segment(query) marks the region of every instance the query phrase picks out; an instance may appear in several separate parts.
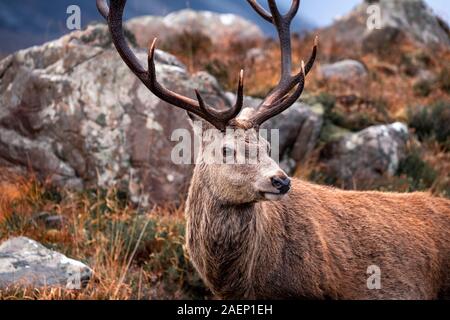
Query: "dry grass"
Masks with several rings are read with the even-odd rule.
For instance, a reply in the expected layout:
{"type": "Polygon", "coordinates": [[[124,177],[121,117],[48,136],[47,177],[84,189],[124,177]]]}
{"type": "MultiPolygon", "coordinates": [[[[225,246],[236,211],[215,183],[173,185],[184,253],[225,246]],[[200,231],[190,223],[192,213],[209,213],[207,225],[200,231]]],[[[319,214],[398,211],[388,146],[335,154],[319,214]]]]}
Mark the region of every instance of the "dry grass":
{"type": "MultiPolygon", "coordinates": [[[[319,55],[314,68],[308,77],[306,90],[312,94],[317,95],[325,92],[347,102],[350,96],[354,102],[349,106],[342,106],[345,115],[352,115],[357,107],[360,113],[373,113],[378,123],[394,120],[406,120],[406,109],[413,105],[429,105],[437,101],[449,99],[450,73],[446,62],[450,61],[450,50],[443,48],[420,48],[416,44],[406,41],[390,45],[386,44],[386,50],[382,56],[375,54],[357,54],[353,48],[341,47],[336,42],[332,48],[319,46],[319,55]],[[317,77],[317,70],[323,64],[349,58],[358,59],[369,69],[369,78],[367,83],[351,85],[334,81],[326,82],[317,77]],[[436,79],[428,84],[432,89],[428,95],[418,94],[417,90],[419,74],[425,70],[434,74],[436,79]],[[380,101],[382,106],[384,110],[380,110],[380,101]]],[[[164,49],[174,54],[187,64],[192,72],[205,70],[215,75],[226,90],[235,90],[240,69],[246,69],[246,94],[250,96],[263,97],[278,83],[280,68],[280,54],[278,42],[272,40],[250,43],[236,43],[229,39],[224,39],[225,45],[218,50],[210,41],[200,39],[200,35],[184,35],[178,39],[163,44],[164,49]],[[261,49],[256,56],[248,54],[251,48],[261,49]]],[[[302,37],[293,35],[293,64],[299,71],[301,60],[307,61],[311,52],[315,34],[310,34],[302,37]]]]}
{"type": "Polygon", "coordinates": [[[11,288],[0,292],[0,299],[155,299],[208,298],[209,294],[185,255],[183,250],[184,238],[183,207],[162,207],[149,210],[138,210],[131,206],[114,191],[87,191],[83,193],[61,192],[40,183],[32,178],[26,179],[3,172],[1,176],[8,176],[9,182],[0,184],[2,219],[0,226],[0,241],[16,236],[26,236],[63,253],[70,257],[87,263],[95,271],[95,279],[83,290],[75,291],[58,288],[11,288]],[[64,222],[62,228],[49,228],[45,222],[37,218],[36,214],[43,212],[61,216],[64,222]]]}

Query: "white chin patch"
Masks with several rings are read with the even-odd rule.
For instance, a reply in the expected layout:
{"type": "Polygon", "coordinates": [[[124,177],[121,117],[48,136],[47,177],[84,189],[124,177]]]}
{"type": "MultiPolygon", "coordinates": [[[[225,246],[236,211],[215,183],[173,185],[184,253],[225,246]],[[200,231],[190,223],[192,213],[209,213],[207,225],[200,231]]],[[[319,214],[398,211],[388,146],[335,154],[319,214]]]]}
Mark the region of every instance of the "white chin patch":
{"type": "Polygon", "coordinates": [[[277,201],[282,199],[285,195],[286,194],[278,194],[268,193],[264,193],[264,196],[266,200],[273,201],[277,201]]]}

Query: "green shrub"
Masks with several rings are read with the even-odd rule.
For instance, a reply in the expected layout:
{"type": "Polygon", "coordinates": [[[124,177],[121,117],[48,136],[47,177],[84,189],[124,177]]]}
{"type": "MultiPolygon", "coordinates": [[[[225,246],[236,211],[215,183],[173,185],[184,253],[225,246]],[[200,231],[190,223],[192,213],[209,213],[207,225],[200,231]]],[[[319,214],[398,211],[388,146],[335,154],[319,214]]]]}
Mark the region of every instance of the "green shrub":
{"type": "Polygon", "coordinates": [[[431,135],[433,131],[433,124],[430,120],[429,112],[426,107],[417,107],[415,108],[410,108],[408,111],[408,118],[409,126],[415,129],[416,134],[420,140],[422,140],[431,135]]]}
{"type": "Polygon", "coordinates": [[[444,67],[441,72],[438,78],[438,82],[441,89],[449,94],[450,94],[450,68],[448,67],[444,67]]]}
{"type": "Polygon", "coordinates": [[[433,84],[431,81],[427,80],[420,80],[422,81],[418,81],[414,86],[413,89],[416,96],[425,97],[429,96],[431,93],[433,88],[433,84]]]}
{"type": "Polygon", "coordinates": [[[397,174],[399,176],[406,176],[409,181],[410,191],[425,190],[430,188],[433,184],[437,177],[437,172],[426,162],[422,159],[417,151],[412,151],[407,157],[400,162],[397,174]]]}
{"type": "Polygon", "coordinates": [[[419,69],[415,60],[413,56],[411,55],[402,55],[401,58],[400,65],[404,73],[408,76],[412,77],[416,75],[418,73],[419,69]]]}
{"type": "Polygon", "coordinates": [[[429,107],[418,107],[409,110],[408,115],[410,127],[414,128],[419,139],[423,140],[432,136],[448,150],[450,145],[450,102],[445,102],[441,101],[429,107]]]}
{"type": "Polygon", "coordinates": [[[402,55],[400,62],[400,66],[403,72],[408,76],[413,77],[417,75],[421,70],[425,69],[429,69],[432,64],[432,59],[428,54],[423,51],[419,51],[411,53],[402,55]]]}
{"type": "Polygon", "coordinates": [[[340,112],[335,110],[336,102],[336,96],[326,93],[322,93],[314,98],[314,103],[317,103],[323,106],[324,116],[325,121],[337,126],[343,126],[346,120],[344,115],[340,112]]]}
{"type": "Polygon", "coordinates": [[[448,145],[450,137],[450,102],[444,103],[446,102],[440,102],[435,104],[432,110],[431,115],[432,120],[434,124],[435,138],[436,136],[437,141],[443,144],[447,144],[448,145]]]}
{"type": "Polygon", "coordinates": [[[335,96],[327,93],[322,93],[310,99],[307,103],[314,105],[315,104],[319,104],[323,107],[324,123],[328,123],[346,130],[349,130],[354,132],[362,130],[370,126],[375,125],[380,123],[379,119],[385,119],[385,122],[389,122],[389,116],[387,112],[387,103],[384,99],[379,99],[372,101],[365,101],[370,107],[370,111],[366,110],[362,110],[354,112],[348,107],[359,103],[360,98],[351,96],[349,97],[350,101],[348,102],[341,102],[338,109],[336,102],[337,101],[335,96]]]}
{"type": "Polygon", "coordinates": [[[213,59],[213,60],[206,63],[205,68],[206,71],[217,79],[220,83],[224,85],[225,89],[230,90],[234,89],[233,88],[229,88],[225,85],[229,83],[229,78],[230,76],[229,71],[229,67],[223,62],[217,59],[213,59]]]}
{"type": "Polygon", "coordinates": [[[325,115],[330,114],[333,110],[336,104],[336,97],[333,95],[326,93],[320,93],[319,95],[315,97],[315,103],[317,103],[321,104],[324,108],[324,113],[325,115]]]}

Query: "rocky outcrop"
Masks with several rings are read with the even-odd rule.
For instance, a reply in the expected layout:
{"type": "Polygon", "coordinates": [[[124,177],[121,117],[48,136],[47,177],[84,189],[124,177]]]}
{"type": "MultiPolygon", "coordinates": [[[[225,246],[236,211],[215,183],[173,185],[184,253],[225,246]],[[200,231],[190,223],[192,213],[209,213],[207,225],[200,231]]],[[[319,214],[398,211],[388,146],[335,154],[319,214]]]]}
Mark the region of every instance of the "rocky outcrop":
{"type": "MultiPolygon", "coordinates": [[[[176,165],[170,161],[171,151],[175,143],[170,140],[173,130],[179,128],[190,129],[185,112],[166,104],[150,93],[128,69],[113,48],[106,26],[97,25],[80,32],[76,32],[50,43],[18,52],[0,62],[0,164],[34,170],[40,177],[48,178],[57,185],[76,188],[85,188],[90,186],[113,187],[129,191],[131,199],[144,205],[150,202],[172,201],[180,197],[189,180],[190,166],[176,165]]],[[[181,93],[193,97],[195,87],[202,91],[210,103],[216,106],[224,106],[225,102],[215,80],[202,74],[189,75],[183,65],[170,55],[158,50],[156,58],[159,80],[168,87],[181,93]]],[[[139,56],[146,65],[146,53],[140,52],[139,56]]]]}
{"type": "Polygon", "coordinates": [[[429,45],[438,43],[448,45],[450,45],[450,36],[444,22],[434,14],[431,8],[422,0],[395,1],[385,0],[366,0],[363,6],[372,5],[380,5],[381,15],[381,27],[377,32],[373,31],[369,32],[368,42],[372,36],[370,33],[381,33],[387,30],[397,30],[404,33],[408,36],[421,43],[429,45]]]}
{"type": "MultiPolygon", "coordinates": [[[[170,141],[174,129],[191,129],[184,111],[169,105],[151,94],[129,70],[120,58],[113,46],[106,25],[92,25],[87,30],[76,32],[52,42],[15,53],[0,62],[0,165],[25,171],[30,169],[40,177],[62,187],[78,189],[93,187],[108,188],[113,187],[128,192],[130,200],[145,207],[151,204],[183,200],[191,176],[192,165],[174,164],[170,154],[179,141],[170,141]]],[[[304,106],[296,105],[266,125],[280,129],[281,152],[284,158],[291,159],[290,164],[300,162],[315,145],[320,131],[322,118],[304,106]]],[[[209,104],[222,109],[232,104],[213,76],[203,72],[190,75],[182,63],[172,56],[162,51],[157,51],[156,58],[158,77],[164,85],[181,94],[194,97],[194,89],[198,88],[209,104]]],[[[138,58],[146,65],[146,52],[137,50],[138,58]]],[[[248,98],[246,104],[255,107],[259,101],[248,98]]]]}
{"type": "Polygon", "coordinates": [[[355,82],[363,80],[367,78],[368,74],[366,67],[359,61],[347,59],[330,64],[321,65],[317,75],[324,80],[339,80],[347,82],[355,82]]]}
{"type": "Polygon", "coordinates": [[[406,145],[408,138],[408,129],[406,125],[398,122],[390,125],[385,125],[373,126],[357,133],[347,135],[339,140],[327,144],[322,151],[321,157],[328,175],[337,180],[338,184],[350,189],[363,186],[386,175],[394,175],[397,171],[400,161],[405,157],[406,145]]]}
{"type": "Polygon", "coordinates": [[[9,239],[0,245],[0,289],[18,287],[31,287],[36,288],[47,287],[61,287],[69,289],[80,289],[87,284],[94,274],[91,269],[83,263],[69,258],[57,252],[48,249],[33,240],[23,237],[9,239]]]}
{"type": "Polygon", "coordinates": [[[145,16],[132,19],[126,23],[128,29],[135,35],[138,45],[142,47],[147,47],[149,42],[156,37],[163,43],[178,38],[186,33],[195,34],[201,34],[211,41],[215,45],[224,45],[232,42],[241,43],[252,42],[263,39],[263,33],[258,26],[236,15],[230,14],[222,14],[205,11],[197,11],[186,9],[185,10],[177,11],[164,17],[154,16],[145,16]]]}
{"type": "Polygon", "coordinates": [[[362,51],[370,53],[383,53],[392,45],[396,45],[403,39],[407,39],[414,42],[419,45],[429,46],[436,45],[450,46],[450,34],[448,26],[443,20],[436,16],[430,7],[422,0],[395,1],[389,0],[366,0],[348,14],[338,20],[331,26],[320,31],[322,50],[332,52],[335,45],[341,48],[349,48],[353,54],[357,51],[362,51]],[[372,14],[377,15],[378,12],[381,18],[378,25],[372,23],[372,14]],[[371,5],[377,5],[377,11],[368,10],[371,5]],[[376,28],[368,27],[368,23],[376,28]]]}

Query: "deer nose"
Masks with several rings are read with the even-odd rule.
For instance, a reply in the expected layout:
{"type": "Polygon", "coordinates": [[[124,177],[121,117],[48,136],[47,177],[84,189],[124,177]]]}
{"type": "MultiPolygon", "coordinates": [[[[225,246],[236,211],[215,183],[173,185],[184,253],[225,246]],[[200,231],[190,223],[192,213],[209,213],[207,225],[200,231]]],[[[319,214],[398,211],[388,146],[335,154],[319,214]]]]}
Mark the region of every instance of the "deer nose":
{"type": "Polygon", "coordinates": [[[272,177],[271,180],[272,185],[278,190],[279,190],[281,194],[285,194],[290,190],[291,184],[291,180],[285,174],[281,174],[272,177]]]}

